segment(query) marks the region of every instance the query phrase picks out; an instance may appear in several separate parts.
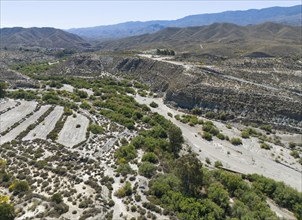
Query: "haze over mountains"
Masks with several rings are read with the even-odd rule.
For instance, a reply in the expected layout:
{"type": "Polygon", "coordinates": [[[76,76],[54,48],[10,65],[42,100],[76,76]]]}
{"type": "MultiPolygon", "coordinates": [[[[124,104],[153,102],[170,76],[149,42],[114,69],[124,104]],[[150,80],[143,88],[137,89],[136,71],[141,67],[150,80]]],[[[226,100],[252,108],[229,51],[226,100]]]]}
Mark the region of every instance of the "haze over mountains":
{"type": "Polygon", "coordinates": [[[240,52],[242,55],[260,51],[272,55],[297,54],[301,53],[301,49],[296,45],[301,43],[301,27],[285,25],[268,22],[257,25],[242,26],[226,23],[216,23],[211,25],[198,27],[176,28],[167,28],[155,33],[125,38],[118,40],[106,41],[99,44],[99,48],[103,50],[131,50],[140,49],[147,50],[157,48],[166,48],[173,49],[180,52],[205,52],[223,55],[230,55],[230,53],[240,52]]]}
{"type": "Polygon", "coordinates": [[[146,50],[160,48],[165,48],[172,49],[178,52],[183,52],[206,53],[223,56],[232,56],[236,55],[245,56],[251,54],[260,52],[270,56],[296,56],[301,54],[301,47],[296,45],[301,45],[301,26],[296,25],[302,20],[301,5],[290,7],[275,7],[258,10],[236,11],[231,11],[213,14],[192,15],[178,20],[168,21],[129,22],[113,25],[82,29],[73,29],[69,31],[74,33],[69,33],[65,31],[53,28],[22,28],[20,27],[0,29],[1,47],[16,48],[24,47],[61,48],[80,50],[86,49],[105,50],[146,50]]]}
{"type": "Polygon", "coordinates": [[[286,7],[273,7],[261,9],[260,10],[252,9],[244,11],[229,11],[218,13],[207,14],[191,15],[180,19],[167,21],[167,20],[160,21],[132,22],[128,22],[112,25],[106,25],[94,27],[69,29],[67,31],[85,38],[100,39],[105,39],[120,38],[156,32],[167,27],[187,27],[209,25],[215,23],[231,23],[239,25],[259,24],[266,22],[271,22],[294,25],[301,25],[302,19],[302,5],[296,5],[298,6],[286,7]]]}

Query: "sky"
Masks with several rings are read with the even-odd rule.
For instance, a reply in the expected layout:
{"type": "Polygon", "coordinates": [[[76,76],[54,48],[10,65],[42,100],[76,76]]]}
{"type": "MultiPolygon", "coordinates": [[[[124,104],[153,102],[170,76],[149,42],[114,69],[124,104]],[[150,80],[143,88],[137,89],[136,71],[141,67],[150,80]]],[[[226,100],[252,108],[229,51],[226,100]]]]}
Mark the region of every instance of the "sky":
{"type": "Polygon", "coordinates": [[[230,10],[237,10],[258,9],[275,6],[291,6],[301,4],[301,0],[262,0],[250,1],[242,0],[230,1],[224,0],[220,1],[216,0],[206,1],[207,0],[183,1],[180,0],[176,1],[170,0],[162,1],[158,0],[142,1],[138,0],[134,1],[128,1],[124,0],[120,1],[113,0],[109,1],[93,0],[94,1],[72,0],[65,1],[61,0],[36,0],[32,1],[22,0],[0,0],[0,23],[1,27],[52,27],[64,29],[114,24],[129,21],[165,20],[172,20],[184,17],[188,15],[210,13],[220,12],[230,10]]]}

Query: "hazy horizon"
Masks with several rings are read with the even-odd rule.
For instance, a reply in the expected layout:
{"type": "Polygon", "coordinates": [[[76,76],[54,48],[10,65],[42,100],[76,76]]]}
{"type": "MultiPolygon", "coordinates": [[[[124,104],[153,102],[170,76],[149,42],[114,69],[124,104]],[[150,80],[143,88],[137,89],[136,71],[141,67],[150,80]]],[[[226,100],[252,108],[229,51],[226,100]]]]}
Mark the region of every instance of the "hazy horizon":
{"type": "Polygon", "coordinates": [[[190,15],[210,13],[217,13],[225,11],[247,10],[252,9],[259,9],[278,6],[283,7],[288,7],[301,4],[301,1],[222,1],[17,1],[1,0],[0,4],[1,8],[1,28],[6,27],[51,27],[65,29],[100,26],[101,25],[109,25],[131,21],[169,20],[175,20],[190,15]]]}

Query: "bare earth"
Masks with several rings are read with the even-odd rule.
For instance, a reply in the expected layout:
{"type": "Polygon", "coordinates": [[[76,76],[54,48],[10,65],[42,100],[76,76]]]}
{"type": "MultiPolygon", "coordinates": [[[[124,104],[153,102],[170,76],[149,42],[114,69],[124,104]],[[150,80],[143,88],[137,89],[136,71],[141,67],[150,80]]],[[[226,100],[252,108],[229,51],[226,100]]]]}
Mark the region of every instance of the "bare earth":
{"type": "Polygon", "coordinates": [[[28,127],[41,117],[50,107],[49,105],[44,105],[46,106],[42,106],[39,111],[36,112],[15,128],[13,129],[8,133],[2,137],[0,139],[0,145],[7,142],[14,140],[21,132],[27,129],[27,127],[28,127]]]}
{"type": "Polygon", "coordinates": [[[68,147],[71,147],[85,140],[86,138],[86,133],[89,123],[89,119],[86,117],[80,114],[76,113],[76,118],[72,117],[74,116],[69,116],[65,123],[63,128],[59,134],[59,136],[57,142],[64,145],[68,147]],[[80,128],[76,128],[77,125],[80,125],[80,128]]]}
{"type": "Polygon", "coordinates": [[[0,133],[4,131],[15,123],[19,121],[34,110],[37,104],[37,102],[31,101],[30,102],[26,101],[21,101],[21,105],[20,105],[17,107],[4,113],[5,114],[0,115],[0,133]]]}
{"type": "Polygon", "coordinates": [[[28,133],[28,135],[23,138],[23,141],[27,140],[42,139],[46,139],[47,135],[54,129],[56,123],[59,119],[63,113],[63,107],[59,106],[56,106],[54,110],[45,118],[45,120],[28,133]]]}
{"type": "Polygon", "coordinates": [[[4,100],[0,100],[0,112],[1,112],[8,109],[8,108],[12,108],[13,107],[17,104],[16,101],[10,100],[6,100],[2,99],[4,100]]]}
{"type": "MultiPolygon", "coordinates": [[[[192,127],[182,123],[173,118],[169,117],[166,113],[170,112],[174,115],[183,113],[166,106],[161,98],[152,98],[142,97],[137,95],[135,98],[139,103],[149,105],[152,101],[156,102],[159,106],[158,108],[151,108],[153,112],[157,112],[173,122],[174,123],[181,128],[184,137],[188,145],[192,147],[192,150],[198,154],[200,159],[204,162],[207,157],[213,162],[218,160],[222,162],[224,167],[242,173],[247,174],[256,173],[280,181],[282,181],[300,191],[302,191],[302,177],[301,166],[298,164],[300,172],[294,169],[275,162],[273,159],[268,158],[267,153],[263,150],[258,150],[257,152],[250,146],[253,144],[252,140],[243,140],[243,145],[238,146],[234,146],[227,142],[216,139],[210,142],[203,139],[197,133],[202,129],[198,126],[192,127]]],[[[228,130],[221,122],[219,128],[224,134],[228,130]]],[[[240,133],[236,128],[232,128],[236,132],[238,137],[240,133]]],[[[215,123],[216,126],[218,123],[215,123]]]]}

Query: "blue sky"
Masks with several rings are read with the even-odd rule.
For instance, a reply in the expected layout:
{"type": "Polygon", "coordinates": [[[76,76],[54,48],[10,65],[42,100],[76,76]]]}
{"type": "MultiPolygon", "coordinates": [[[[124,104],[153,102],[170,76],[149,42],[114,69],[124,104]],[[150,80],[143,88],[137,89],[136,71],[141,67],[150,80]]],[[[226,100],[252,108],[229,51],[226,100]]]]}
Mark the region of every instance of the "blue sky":
{"type": "Polygon", "coordinates": [[[49,1],[45,0],[36,1],[18,0],[0,0],[1,12],[1,27],[12,27],[16,26],[29,27],[53,27],[65,29],[76,27],[89,27],[101,25],[115,24],[127,21],[167,20],[174,20],[188,15],[220,12],[228,10],[245,10],[253,8],[257,9],[274,6],[291,6],[301,4],[301,1],[293,1],[289,0],[279,1],[266,0],[248,1],[244,0],[230,1],[207,1],[203,0],[195,1],[138,1],[140,0],[132,1],[89,1],[71,0],[67,1],[53,0],[49,1]]]}

